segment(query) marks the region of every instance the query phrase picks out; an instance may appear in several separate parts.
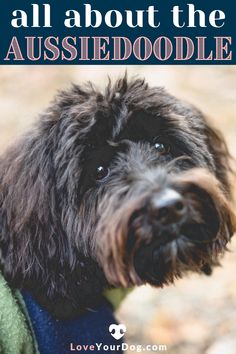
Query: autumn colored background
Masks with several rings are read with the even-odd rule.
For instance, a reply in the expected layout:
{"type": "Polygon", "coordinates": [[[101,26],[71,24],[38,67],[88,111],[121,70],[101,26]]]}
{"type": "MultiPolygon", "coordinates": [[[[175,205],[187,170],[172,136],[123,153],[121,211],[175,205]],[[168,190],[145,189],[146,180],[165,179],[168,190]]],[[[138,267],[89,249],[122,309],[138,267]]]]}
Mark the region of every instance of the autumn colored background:
{"type": "MultiPolygon", "coordinates": [[[[208,115],[215,126],[222,130],[228,142],[232,155],[236,156],[236,66],[132,66],[128,67],[118,66],[70,66],[66,67],[58,66],[15,66],[7,67],[0,66],[0,152],[13,142],[17,136],[26,130],[48,104],[58,89],[69,87],[71,82],[81,83],[89,79],[100,87],[106,83],[108,74],[113,78],[121,75],[127,70],[129,75],[140,75],[146,78],[150,84],[164,86],[168,91],[181,98],[195,104],[208,115]]],[[[139,288],[129,295],[123,303],[117,314],[119,320],[127,326],[126,341],[131,344],[166,344],[168,348],[167,354],[236,354],[236,239],[231,243],[230,251],[222,262],[223,267],[216,269],[211,277],[192,275],[178,282],[173,286],[159,290],[148,287],[139,288]]]]}

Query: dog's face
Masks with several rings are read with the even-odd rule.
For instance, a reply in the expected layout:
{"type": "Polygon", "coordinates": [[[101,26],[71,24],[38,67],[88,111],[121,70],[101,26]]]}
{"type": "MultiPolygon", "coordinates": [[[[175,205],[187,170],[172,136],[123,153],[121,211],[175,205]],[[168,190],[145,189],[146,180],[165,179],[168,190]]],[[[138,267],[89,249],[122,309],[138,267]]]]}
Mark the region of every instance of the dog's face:
{"type": "Polygon", "coordinates": [[[74,309],[89,306],[94,303],[108,283],[113,286],[129,286],[148,283],[158,286],[171,283],[189,271],[203,272],[209,274],[221,255],[236,228],[235,218],[230,205],[231,193],[228,178],[230,170],[228,152],[222,137],[208,125],[203,115],[193,107],[178,100],[160,88],[150,88],[141,80],[129,81],[125,78],[110,86],[101,94],[90,86],[83,88],[76,86],[66,92],[62,92],[44,114],[35,129],[10,150],[0,161],[0,265],[6,279],[16,288],[26,287],[41,297],[50,310],[55,305],[55,313],[65,312],[63,305],[66,300],[72,307],[67,316],[73,315],[74,309]]]}
{"type": "MultiPolygon", "coordinates": [[[[211,273],[212,266],[217,264],[219,256],[223,252],[235,229],[235,220],[229,203],[230,191],[227,175],[229,171],[227,150],[222,139],[207,123],[201,113],[194,108],[177,100],[159,88],[150,89],[143,81],[139,80],[128,83],[125,79],[118,82],[113,88],[109,87],[104,96],[93,91],[89,93],[78,91],[80,102],[76,105],[76,87],[74,91],[73,106],[68,97],[64,99],[74,117],[76,123],[73,129],[77,129],[76,125],[80,125],[77,141],[80,149],[80,157],[77,170],[71,181],[75,187],[75,175],[78,180],[77,191],[70,190],[76,197],[77,220],[74,224],[78,247],[95,261],[102,268],[109,283],[116,286],[127,286],[148,283],[159,286],[170,283],[188,271],[211,273]]],[[[77,151],[74,145],[73,154],[77,151]]]]}

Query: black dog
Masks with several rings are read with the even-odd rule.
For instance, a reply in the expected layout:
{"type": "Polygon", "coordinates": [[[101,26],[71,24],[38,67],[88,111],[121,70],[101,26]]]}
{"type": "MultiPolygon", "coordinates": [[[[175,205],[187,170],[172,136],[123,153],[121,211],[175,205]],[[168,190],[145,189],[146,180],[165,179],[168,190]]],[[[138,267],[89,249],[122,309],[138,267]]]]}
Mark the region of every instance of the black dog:
{"type": "Polygon", "coordinates": [[[75,86],[68,92],[61,92],[30,133],[5,153],[0,162],[0,265],[5,278],[13,288],[27,289],[57,317],[69,317],[101,300],[104,289],[119,286],[126,287],[146,283],[159,287],[171,283],[189,271],[211,273],[212,266],[217,265],[219,259],[236,228],[235,217],[230,206],[231,194],[229,181],[230,159],[226,145],[221,135],[209,126],[204,117],[197,109],[176,99],[160,88],[151,88],[141,79],[129,81],[125,77],[113,85],[109,84],[103,94],[95,90],[91,84],[85,87],[75,86]]]}

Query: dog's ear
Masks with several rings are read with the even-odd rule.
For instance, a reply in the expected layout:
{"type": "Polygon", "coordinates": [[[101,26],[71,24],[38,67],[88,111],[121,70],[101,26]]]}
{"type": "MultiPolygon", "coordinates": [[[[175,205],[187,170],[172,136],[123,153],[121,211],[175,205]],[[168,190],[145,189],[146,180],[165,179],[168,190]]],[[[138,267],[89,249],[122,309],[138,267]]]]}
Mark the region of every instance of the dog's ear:
{"type": "MultiPolygon", "coordinates": [[[[223,135],[219,130],[214,127],[206,120],[205,131],[205,135],[207,140],[208,148],[213,158],[215,166],[215,173],[217,178],[221,183],[224,189],[225,194],[226,193],[230,200],[233,199],[232,191],[231,180],[233,176],[233,168],[234,162],[233,158],[230,154],[226,141],[223,135]]],[[[208,276],[212,274],[212,265],[205,263],[201,269],[204,274],[208,276]]],[[[233,234],[236,226],[235,221],[235,217],[232,216],[233,222],[228,221],[227,223],[230,230],[230,234],[233,234]]]]}
{"type": "Polygon", "coordinates": [[[215,172],[216,176],[221,183],[229,197],[232,197],[231,186],[230,180],[232,176],[233,172],[233,159],[229,152],[228,147],[224,138],[222,134],[219,130],[215,128],[206,120],[205,130],[205,134],[209,150],[213,158],[215,166],[215,172]]]}
{"type": "Polygon", "coordinates": [[[69,184],[72,191],[71,181],[68,182],[69,174],[68,164],[74,163],[73,157],[68,157],[72,147],[65,143],[61,143],[59,139],[64,142],[63,137],[67,133],[72,141],[69,121],[66,127],[67,120],[59,119],[58,113],[59,109],[57,105],[46,112],[35,126],[34,130],[27,134],[9,149],[5,153],[0,160],[0,245],[1,249],[0,256],[0,265],[5,277],[13,286],[20,287],[24,283],[34,280],[39,284],[45,283],[49,292],[63,288],[66,282],[66,277],[62,275],[64,268],[75,264],[75,248],[66,236],[65,225],[70,211],[68,201],[71,196],[66,188],[69,184]],[[61,279],[59,284],[56,278],[61,279]]]}
{"type": "Polygon", "coordinates": [[[233,180],[235,177],[235,161],[229,152],[227,144],[222,134],[217,129],[212,127],[208,122],[206,128],[206,135],[209,149],[211,153],[214,160],[215,166],[215,173],[218,180],[221,184],[225,201],[222,205],[221,212],[222,216],[221,231],[219,231],[223,234],[228,234],[231,238],[236,231],[236,217],[235,208],[233,207],[233,203],[234,195],[232,185],[233,180]]]}
{"type": "MultiPolygon", "coordinates": [[[[14,278],[17,274],[19,280],[21,272],[22,279],[30,277],[32,273],[37,274],[49,271],[51,261],[56,255],[60,260],[64,254],[69,255],[67,240],[62,234],[61,225],[61,221],[60,200],[57,199],[56,188],[55,170],[52,165],[53,160],[49,151],[49,145],[50,141],[46,138],[46,134],[41,129],[40,134],[30,134],[20,141],[9,150],[8,149],[0,162],[0,242],[2,250],[2,263],[4,274],[10,279],[14,278]]],[[[45,280],[49,274],[45,274],[45,280]]]]}

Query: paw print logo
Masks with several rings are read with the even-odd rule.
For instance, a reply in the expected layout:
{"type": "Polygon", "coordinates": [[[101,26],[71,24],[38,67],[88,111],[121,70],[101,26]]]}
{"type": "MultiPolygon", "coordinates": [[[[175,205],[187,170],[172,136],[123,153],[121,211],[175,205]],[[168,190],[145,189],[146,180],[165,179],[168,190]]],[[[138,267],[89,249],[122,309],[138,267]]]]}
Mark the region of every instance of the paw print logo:
{"type": "Polygon", "coordinates": [[[126,331],[126,326],[123,324],[118,324],[120,325],[115,324],[111,324],[109,327],[109,331],[112,336],[117,340],[121,339],[124,335],[126,331]]]}

